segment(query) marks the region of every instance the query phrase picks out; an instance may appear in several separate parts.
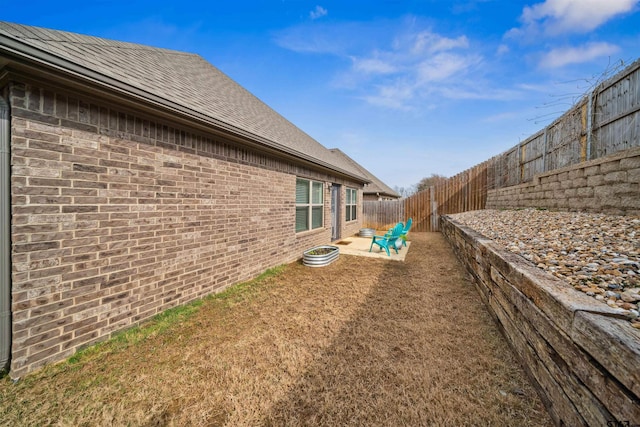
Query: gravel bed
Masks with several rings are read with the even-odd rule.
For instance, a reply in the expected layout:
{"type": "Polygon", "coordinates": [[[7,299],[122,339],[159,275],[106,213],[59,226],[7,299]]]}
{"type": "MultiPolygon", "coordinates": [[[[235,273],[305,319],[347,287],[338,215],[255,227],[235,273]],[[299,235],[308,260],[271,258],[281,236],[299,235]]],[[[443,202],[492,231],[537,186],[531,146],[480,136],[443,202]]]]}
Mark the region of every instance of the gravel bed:
{"type": "Polygon", "coordinates": [[[450,215],[453,219],[502,245],[508,250],[523,257],[534,265],[569,283],[576,289],[612,307],[622,308],[634,327],[640,329],[639,307],[640,303],[640,216],[621,216],[574,212],[556,212],[534,209],[515,210],[483,210],[450,215]]]}

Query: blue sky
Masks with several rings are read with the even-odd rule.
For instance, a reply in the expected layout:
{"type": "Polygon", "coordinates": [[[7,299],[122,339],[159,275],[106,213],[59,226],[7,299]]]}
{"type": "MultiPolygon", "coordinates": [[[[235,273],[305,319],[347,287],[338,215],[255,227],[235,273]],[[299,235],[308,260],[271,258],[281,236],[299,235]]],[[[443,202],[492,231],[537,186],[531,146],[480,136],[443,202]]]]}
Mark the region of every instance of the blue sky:
{"type": "Polygon", "coordinates": [[[451,176],[504,151],[549,124],[603,78],[640,57],[640,0],[384,0],[380,1],[314,0],[245,0],[199,2],[151,1],[38,1],[5,3],[0,10],[1,20],[198,53],[326,147],[341,149],[391,187],[410,187],[431,174],[451,176]]]}

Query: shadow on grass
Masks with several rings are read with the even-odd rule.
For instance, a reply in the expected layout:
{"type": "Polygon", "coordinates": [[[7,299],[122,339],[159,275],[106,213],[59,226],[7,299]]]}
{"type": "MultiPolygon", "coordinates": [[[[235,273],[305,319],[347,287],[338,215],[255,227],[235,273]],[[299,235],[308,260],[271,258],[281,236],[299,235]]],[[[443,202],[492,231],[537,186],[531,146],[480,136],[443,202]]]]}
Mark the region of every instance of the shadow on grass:
{"type": "Polygon", "coordinates": [[[529,384],[509,347],[477,295],[477,291],[447,245],[440,241],[442,235],[430,233],[416,239],[405,263],[387,262],[375,285],[361,306],[324,351],[318,353],[304,373],[286,395],[275,404],[266,418],[266,425],[490,425],[537,426],[552,425],[533,387],[529,384]]]}
{"type": "Polygon", "coordinates": [[[185,307],[163,314],[139,330],[85,352],[69,362],[49,367],[15,384],[0,381],[0,420],[11,425],[224,425],[242,426],[265,425],[537,425],[550,425],[550,421],[469,279],[440,234],[433,233],[415,233],[405,262],[345,256],[325,268],[309,268],[295,263],[198,303],[199,307],[185,307]]]}

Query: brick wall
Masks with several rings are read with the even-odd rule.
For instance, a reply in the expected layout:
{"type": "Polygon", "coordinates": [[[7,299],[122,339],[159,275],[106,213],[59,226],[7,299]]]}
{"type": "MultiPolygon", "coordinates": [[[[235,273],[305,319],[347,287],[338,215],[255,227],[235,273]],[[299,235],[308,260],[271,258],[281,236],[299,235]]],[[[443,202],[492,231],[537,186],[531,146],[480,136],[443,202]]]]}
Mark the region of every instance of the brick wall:
{"type": "Polygon", "coordinates": [[[530,207],[545,208],[559,210],[568,210],[598,212],[613,214],[625,214],[640,215],[640,148],[635,148],[626,151],[573,166],[538,175],[529,183],[489,191],[486,209],[530,207]]]}
{"type": "MultiPolygon", "coordinates": [[[[108,337],[113,332],[136,324],[162,311],[259,275],[265,269],[301,258],[303,249],[330,242],[330,194],[327,186],[325,194],[325,229],[295,234],[295,176],[348,185],[340,179],[239,147],[226,140],[133,114],[77,95],[14,83],[7,90],[11,104],[12,214],[12,347],[11,376],[17,377],[49,362],[59,361],[82,347],[108,337]]],[[[342,235],[354,234],[360,227],[360,220],[343,225],[342,235]]]]}

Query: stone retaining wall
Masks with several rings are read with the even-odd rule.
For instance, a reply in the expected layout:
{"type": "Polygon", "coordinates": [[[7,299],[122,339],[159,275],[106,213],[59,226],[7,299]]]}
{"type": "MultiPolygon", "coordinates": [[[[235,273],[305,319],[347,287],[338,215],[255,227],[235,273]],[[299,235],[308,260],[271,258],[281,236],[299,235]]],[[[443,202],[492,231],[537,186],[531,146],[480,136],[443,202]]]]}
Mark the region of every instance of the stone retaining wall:
{"type": "Polygon", "coordinates": [[[612,155],[535,176],[532,182],[488,191],[487,209],[531,207],[564,210],[640,215],[640,148],[634,148],[612,155]]]}
{"type": "Polygon", "coordinates": [[[640,335],[627,320],[618,317],[617,311],[576,291],[568,284],[535,267],[519,256],[508,252],[499,245],[444,215],[441,219],[441,231],[473,277],[481,298],[501,327],[506,337],[520,358],[523,366],[536,386],[551,416],[557,425],[581,426],[635,425],[640,419],[640,335]]]}

